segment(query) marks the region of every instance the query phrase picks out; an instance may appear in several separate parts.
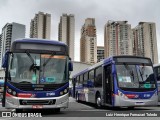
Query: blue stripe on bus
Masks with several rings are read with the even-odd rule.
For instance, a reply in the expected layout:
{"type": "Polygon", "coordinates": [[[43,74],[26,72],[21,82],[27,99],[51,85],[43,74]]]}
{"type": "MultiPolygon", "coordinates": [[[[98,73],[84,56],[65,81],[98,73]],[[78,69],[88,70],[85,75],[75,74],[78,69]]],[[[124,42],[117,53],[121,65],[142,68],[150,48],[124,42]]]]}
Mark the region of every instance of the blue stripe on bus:
{"type": "Polygon", "coordinates": [[[63,91],[69,87],[69,83],[67,83],[63,86],[55,90],[51,91],[24,91],[19,89],[7,82],[6,85],[17,93],[28,93],[35,94],[36,98],[41,98],[52,97],[56,97],[60,96],[60,92],[63,91]]]}

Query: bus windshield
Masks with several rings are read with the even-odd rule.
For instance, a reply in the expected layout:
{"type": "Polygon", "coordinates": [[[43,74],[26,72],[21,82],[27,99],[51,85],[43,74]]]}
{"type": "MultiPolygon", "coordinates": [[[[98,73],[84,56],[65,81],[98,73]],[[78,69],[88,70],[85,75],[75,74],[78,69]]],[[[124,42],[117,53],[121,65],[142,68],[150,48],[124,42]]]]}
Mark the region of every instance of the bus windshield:
{"type": "Polygon", "coordinates": [[[67,70],[66,70],[68,66],[67,65],[68,58],[67,56],[50,54],[43,54],[25,53],[11,53],[9,61],[9,66],[8,73],[9,81],[15,83],[20,83],[39,84],[57,84],[66,83],[67,81],[68,75],[67,70]]]}
{"type": "Polygon", "coordinates": [[[121,63],[123,64],[118,64],[116,65],[117,75],[118,84],[120,88],[144,88],[142,89],[156,88],[156,84],[154,83],[156,83],[154,75],[152,66],[147,64],[133,64],[121,63]]]}

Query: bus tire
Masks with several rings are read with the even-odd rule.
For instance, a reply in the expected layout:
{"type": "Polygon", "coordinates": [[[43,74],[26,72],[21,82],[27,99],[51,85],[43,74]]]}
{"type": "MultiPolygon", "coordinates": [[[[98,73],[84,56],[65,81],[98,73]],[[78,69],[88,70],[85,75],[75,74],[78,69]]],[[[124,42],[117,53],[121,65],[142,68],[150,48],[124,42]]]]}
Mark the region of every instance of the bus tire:
{"type": "Polygon", "coordinates": [[[55,113],[60,113],[60,108],[56,108],[54,109],[55,113]]]}
{"type": "Polygon", "coordinates": [[[127,108],[130,110],[133,110],[135,108],[132,106],[127,108]]]}
{"type": "Polygon", "coordinates": [[[22,113],[23,111],[23,109],[16,109],[16,113],[22,113]]]}
{"type": "Polygon", "coordinates": [[[96,100],[95,98],[96,108],[99,109],[102,107],[101,102],[101,96],[98,92],[98,94],[96,94],[96,100]]]}
{"type": "Polygon", "coordinates": [[[79,102],[79,96],[77,91],[76,96],[76,102],[79,102]]]}

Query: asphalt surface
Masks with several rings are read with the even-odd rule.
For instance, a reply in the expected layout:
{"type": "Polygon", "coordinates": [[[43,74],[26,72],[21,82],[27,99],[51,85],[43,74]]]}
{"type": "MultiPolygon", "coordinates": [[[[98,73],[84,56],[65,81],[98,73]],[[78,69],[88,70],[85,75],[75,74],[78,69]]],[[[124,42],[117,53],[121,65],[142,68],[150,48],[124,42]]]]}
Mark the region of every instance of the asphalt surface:
{"type": "MultiPolygon", "coordinates": [[[[69,100],[69,108],[65,109],[61,109],[61,112],[59,113],[57,113],[53,110],[31,110],[23,111],[23,114],[33,113],[39,113],[40,116],[37,117],[39,118],[33,118],[33,119],[37,119],[47,118],[47,120],[51,118],[58,117],[58,118],[63,117],[66,119],[70,118],[77,117],[77,119],[81,120],[81,117],[86,117],[90,118],[92,117],[94,118],[101,117],[99,118],[106,117],[106,116],[111,118],[116,116],[110,116],[108,115],[116,114],[120,115],[120,117],[124,118],[124,116],[121,116],[122,112],[124,115],[127,114],[135,113],[140,114],[145,114],[145,118],[149,116],[146,116],[146,113],[151,113],[151,115],[154,115],[152,114],[156,113],[160,114],[160,106],[154,107],[137,107],[133,109],[121,108],[113,108],[105,107],[101,109],[96,109],[94,104],[86,103],[83,102],[77,103],[74,98],[70,97],[69,100]],[[41,118],[40,117],[41,115],[43,117],[41,118]]],[[[21,117],[15,118],[0,118],[1,119],[5,120],[12,119],[16,120],[18,119],[22,119],[21,117]]],[[[7,110],[1,107],[0,106],[0,111],[14,111],[16,110],[12,109],[7,110]]],[[[156,116],[150,116],[151,117],[157,118],[156,117],[156,116]]],[[[32,117],[30,117],[31,119],[32,119],[32,117]]],[[[136,117],[138,117],[137,115],[136,117]]],[[[137,118],[136,120],[138,120],[137,118]]],[[[144,116],[143,117],[144,119],[144,116]]]]}

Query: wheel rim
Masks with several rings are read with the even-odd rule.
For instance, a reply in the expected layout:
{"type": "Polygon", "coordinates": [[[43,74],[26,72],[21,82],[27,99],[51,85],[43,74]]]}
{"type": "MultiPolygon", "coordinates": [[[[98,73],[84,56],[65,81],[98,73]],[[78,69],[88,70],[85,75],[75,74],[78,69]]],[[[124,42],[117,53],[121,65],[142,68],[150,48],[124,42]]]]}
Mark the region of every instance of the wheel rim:
{"type": "Polygon", "coordinates": [[[101,105],[101,98],[99,97],[97,97],[97,106],[100,107],[101,105]]]}

